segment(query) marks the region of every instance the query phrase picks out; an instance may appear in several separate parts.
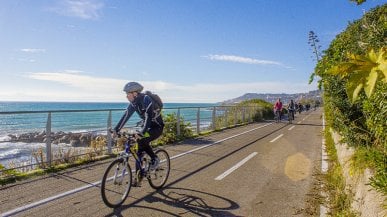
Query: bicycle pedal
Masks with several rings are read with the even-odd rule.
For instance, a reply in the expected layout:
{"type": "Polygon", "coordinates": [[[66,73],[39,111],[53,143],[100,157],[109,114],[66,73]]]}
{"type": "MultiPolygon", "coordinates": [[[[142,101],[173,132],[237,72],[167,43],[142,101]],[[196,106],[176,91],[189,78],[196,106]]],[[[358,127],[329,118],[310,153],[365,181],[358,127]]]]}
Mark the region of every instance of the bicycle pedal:
{"type": "Polygon", "coordinates": [[[141,181],[135,181],[135,179],[132,183],[132,187],[141,187],[141,181]]]}
{"type": "Polygon", "coordinates": [[[141,184],[137,183],[133,183],[132,186],[133,187],[141,187],[141,184]]]}

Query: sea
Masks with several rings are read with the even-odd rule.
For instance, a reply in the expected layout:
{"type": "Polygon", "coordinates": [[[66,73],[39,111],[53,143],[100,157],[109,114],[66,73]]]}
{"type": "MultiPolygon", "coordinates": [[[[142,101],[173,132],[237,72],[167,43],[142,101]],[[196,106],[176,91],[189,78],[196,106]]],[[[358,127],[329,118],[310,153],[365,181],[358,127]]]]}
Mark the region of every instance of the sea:
{"type": "MultiPolygon", "coordinates": [[[[31,153],[40,148],[45,149],[46,143],[36,143],[14,142],[10,141],[10,135],[17,135],[29,133],[37,133],[45,131],[49,114],[51,114],[51,132],[70,132],[74,133],[83,132],[90,132],[100,134],[106,134],[109,118],[109,111],[111,111],[111,126],[115,126],[123,114],[129,103],[69,102],[0,102],[0,164],[8,168],[11,163],[29,162],[33,161],[31,153]]],[[[196,129],[196,119],[199,106],[201,127],[211,124],[212,109],[218,104],[212,103],[164,103],[163,114],[179,113],[185,122],[190,122],[192,127],[196,129]]],[[[135,113],[125,126],[130,127],[135,126],[140,119],[135,113]]],[[[53,149],[64,149],[72,147],[68,144],[53,144],[53,149]]]]}

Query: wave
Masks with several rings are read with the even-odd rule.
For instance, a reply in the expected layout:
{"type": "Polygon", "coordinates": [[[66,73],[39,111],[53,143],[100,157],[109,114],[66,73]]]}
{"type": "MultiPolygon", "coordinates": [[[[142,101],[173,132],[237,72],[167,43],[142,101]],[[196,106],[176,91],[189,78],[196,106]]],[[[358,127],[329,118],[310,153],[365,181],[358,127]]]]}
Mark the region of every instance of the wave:
{"type": "MultiPolygon", "coordinates": [[[[46,143],[35,143],[13,142],[0,142],[0,163],[7,168],[9,167],[9,164],[16,163],[31,163],[31,164],[35,163],[35,160],[31,154],[39,149],[43,149],[44,155],[45,155],[46,143]]],[[[80,147],[74,148],[69,144],[63,143],[58,144],[52,144],[52,152],[56,152],[60,149],[66,150],[71,149],[84,150],[88,148],[80,147]]]]}
{"type": "Polygon", "coordinates": [[[42,143],[33,143],[13,142],[4,142],[0,143],[0,164],[4,165],[5,166],[11,162],[21,162],[30,160],[32,156],[32,152],[40,148],[44,148],[46,144],[42,143]]]}
{"type": "Polygon", "coordinates": [[[12,138],[11,137],[10,138],[7,134],[6,136],[0,136],[0,142],[8,141],[12,138]]]}

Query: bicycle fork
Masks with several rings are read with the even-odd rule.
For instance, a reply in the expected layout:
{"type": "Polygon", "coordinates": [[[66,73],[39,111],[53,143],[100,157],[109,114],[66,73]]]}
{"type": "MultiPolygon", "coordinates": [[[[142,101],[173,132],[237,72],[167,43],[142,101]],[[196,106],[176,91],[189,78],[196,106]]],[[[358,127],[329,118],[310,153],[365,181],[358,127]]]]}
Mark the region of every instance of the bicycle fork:
{"type": "Polygon", "coordinates": [[[120,164],[117,165],[114,176],[113,180],[114,179],[113,183],[116,185],[119,184],[117,185],[122,185],[123,180],[126,172],[126,168],[125,164],[128,163],[124,160],[122,163],[123,166],[124,164],[122,171],[120,175],[120,164]]]}

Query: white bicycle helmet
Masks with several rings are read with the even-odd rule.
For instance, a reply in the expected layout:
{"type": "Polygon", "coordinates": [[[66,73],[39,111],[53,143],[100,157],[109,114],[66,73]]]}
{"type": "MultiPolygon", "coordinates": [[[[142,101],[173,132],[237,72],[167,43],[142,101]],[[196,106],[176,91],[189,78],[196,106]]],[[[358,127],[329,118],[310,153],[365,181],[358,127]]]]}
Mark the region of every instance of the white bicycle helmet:
{"type": "Polygon", "coordinates": [[[143,86],[140,84],[136,82],[129,82],[124,86],[123,91],[128,93],[129,92],[141,92],[143,90],[143,86]]]}

